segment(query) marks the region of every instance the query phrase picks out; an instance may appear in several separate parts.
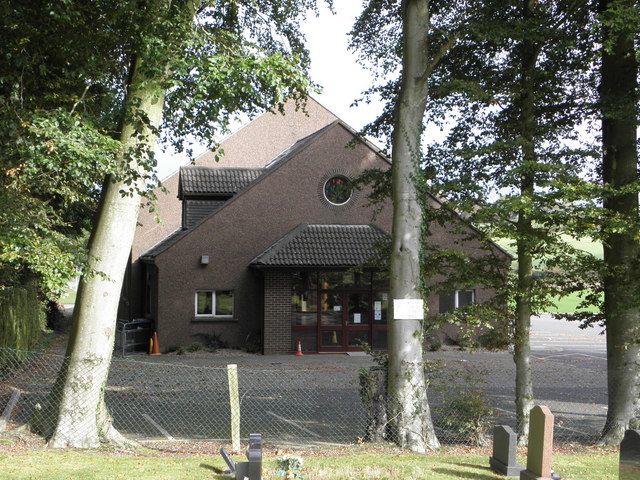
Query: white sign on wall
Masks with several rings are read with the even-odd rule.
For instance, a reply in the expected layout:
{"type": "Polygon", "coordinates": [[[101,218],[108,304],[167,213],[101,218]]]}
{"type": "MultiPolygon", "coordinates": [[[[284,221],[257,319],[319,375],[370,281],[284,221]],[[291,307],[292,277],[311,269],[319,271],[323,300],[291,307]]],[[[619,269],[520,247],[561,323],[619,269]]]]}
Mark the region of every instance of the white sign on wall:
{"type": "Polygon", "coordinates": [[[394,319],[421,320],[424,318],[424,301],[421,299],[394,299],[393,302],[394,319]]]}

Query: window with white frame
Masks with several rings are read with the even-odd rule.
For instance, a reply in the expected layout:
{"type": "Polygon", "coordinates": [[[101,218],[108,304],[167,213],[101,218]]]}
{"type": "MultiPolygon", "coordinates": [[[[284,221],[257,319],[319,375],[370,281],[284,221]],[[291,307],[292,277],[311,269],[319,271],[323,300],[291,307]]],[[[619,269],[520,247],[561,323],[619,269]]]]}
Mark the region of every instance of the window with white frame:
{"type": "Polygon", "coordinates": [[[446,313],[461,307],[475,304],[475,290],[455,290],[454,292],[446,293],[441,293],[439,297],[439,313],[446,313]]]}
{"type": "Polygon", "coordinates": [[[195,316],[198,318],[206,317],[213,318],[233,318],[233,292],[226,290],[202,290],[196,292],[195,299],[195,316]]]}

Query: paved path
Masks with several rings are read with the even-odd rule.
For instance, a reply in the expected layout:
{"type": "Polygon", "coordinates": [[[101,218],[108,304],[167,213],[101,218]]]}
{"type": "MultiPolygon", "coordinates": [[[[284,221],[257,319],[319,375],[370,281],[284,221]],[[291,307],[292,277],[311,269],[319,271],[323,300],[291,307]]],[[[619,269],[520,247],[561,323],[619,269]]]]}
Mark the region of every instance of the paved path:
{"type": "Polygon", "coordinates": [[[579,355],[597,358],[606,358],[606,339],[601,327],[590,327],[582,330],[577,323],[554,319],[549,313],[536,318],[532,320],[531,343],[533,354],[539,358],[543,355],[579,355]]]}

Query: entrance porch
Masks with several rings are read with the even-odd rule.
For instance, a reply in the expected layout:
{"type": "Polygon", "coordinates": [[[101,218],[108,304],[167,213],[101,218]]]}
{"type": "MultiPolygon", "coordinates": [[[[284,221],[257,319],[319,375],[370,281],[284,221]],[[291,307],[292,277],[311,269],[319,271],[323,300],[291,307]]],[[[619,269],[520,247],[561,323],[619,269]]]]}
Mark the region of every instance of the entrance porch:
{"type": "Polygon", "coordinates": [[[387,327],[389,298],[387,281],[378,271],[364,271],[290,270],[286,271],[265,271],[264,296],[264,353],[280,353],[294,351],[300,340],[303,352],[315,352],[322,353],[356,351],[361,349],[361,342],[370,345],[376,350],[387,350],[387,327]]]}

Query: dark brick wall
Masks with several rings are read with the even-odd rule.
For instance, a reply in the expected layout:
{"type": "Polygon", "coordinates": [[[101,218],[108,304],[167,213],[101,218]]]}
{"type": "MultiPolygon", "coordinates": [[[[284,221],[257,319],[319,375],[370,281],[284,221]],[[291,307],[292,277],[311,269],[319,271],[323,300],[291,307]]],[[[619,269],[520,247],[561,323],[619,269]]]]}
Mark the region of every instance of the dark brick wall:
{"type": "Polygon", "coordinates": [[[290,351],[291,347],[291,276],[289,272],[269,271],[265,271],[264,294],[264,334],[263,338],[265,354],[276,353],[285,353],[290,351]]]}

